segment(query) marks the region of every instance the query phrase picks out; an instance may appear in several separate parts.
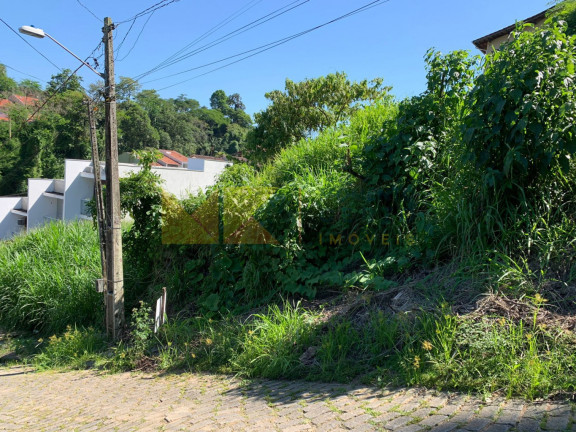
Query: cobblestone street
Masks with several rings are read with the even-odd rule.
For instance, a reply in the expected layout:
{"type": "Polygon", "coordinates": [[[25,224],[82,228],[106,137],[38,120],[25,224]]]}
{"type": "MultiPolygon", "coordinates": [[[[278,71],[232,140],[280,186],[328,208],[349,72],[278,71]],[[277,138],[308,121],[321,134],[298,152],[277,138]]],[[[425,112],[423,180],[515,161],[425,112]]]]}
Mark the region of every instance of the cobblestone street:
{"type": "Polygon", "coordinates": [[[405,432],[428,431],[442,432],[455,431],[480,431],[493,432],[516,431],[571,431],[576,415],[573,405],[558,403],[528,403],[514,400],[496,399],[483,403],[479,400],[461,395],[414,390],[379,390],[375,388],[302,382],[257,380],[247,381],[222,376],[195,374],[169,375],[134,374],[127,373],[110,375],[98,374],[92,371],[57,373],[38,373],[22,368],[0,368],[0,430],[49,431],[233,431],[400,431],[405,432]]]}

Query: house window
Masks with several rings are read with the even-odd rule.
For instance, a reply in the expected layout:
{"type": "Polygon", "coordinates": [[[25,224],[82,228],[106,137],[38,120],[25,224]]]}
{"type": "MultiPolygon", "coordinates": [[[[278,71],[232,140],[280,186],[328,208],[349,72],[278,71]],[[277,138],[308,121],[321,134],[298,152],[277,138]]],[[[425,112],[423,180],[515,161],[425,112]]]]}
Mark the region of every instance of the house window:
{"type": "Polygon", "coordinates": [[[82,199],[81,202],[81,215],[91,217],[92,215],[91,211],[90,206],[91,199],[82,199]]]}

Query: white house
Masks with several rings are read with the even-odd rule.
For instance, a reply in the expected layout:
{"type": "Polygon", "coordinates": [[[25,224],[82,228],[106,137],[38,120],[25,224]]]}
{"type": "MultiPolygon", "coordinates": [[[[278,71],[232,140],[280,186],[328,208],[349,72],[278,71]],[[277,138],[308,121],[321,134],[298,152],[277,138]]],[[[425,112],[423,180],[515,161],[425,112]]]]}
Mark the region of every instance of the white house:
{"type": "MultiPolygon", "coordinates": [[[[0,240],[9,238],[18,233],[32,229],[52,220],[64,220],[91,219],[87,204],[94,196],[94,168],[91,161],[66,159],[65,165],[64,179],[28,179],[28,196],[16,197],[0,197],[0,240]]],[[[219,175],[231,162],[223,159],[200,156],[189,158],[188,168],[176,168],[158,165],[151,168],[163,181],[162,185],[165,190],[181,198],[215,183],[219,175]]],[[[142,169],[138,164],[119,163],[119,177],[125,177],[129,174],[142,169]]],[[[104,164],[101,164],[101,179],[106,180],[104,164]]]]}

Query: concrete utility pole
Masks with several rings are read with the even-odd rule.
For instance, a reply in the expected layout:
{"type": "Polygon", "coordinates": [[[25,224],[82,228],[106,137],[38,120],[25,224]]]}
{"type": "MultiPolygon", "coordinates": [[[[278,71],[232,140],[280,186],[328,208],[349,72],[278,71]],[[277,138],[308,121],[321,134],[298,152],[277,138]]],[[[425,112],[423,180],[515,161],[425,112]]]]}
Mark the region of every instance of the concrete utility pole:
{"type": "Polygon", "coordinates": [[[106,325],[108,334],[117,340],[124,324],[124,300],[123,275],[120,198],[118,163],[118,150],[117,129],[115,84],[113,46],[113,35],[114,25],[111,18],[105,17],[103,30],[104,36],[103,40],[105,48],[105,107],[106,123],[105,128],[106,144],[105,148],[106,164],[106,227],[107,231],[106,252],[107,269],[106,304],[106,325]]]}
{"type": "Polygon", "coordinates": [[[107,278],[106,251],[106,225],[104,204],[103,199],[102,184],[100,172],[99,150],[98,149],[96,129],[96,124],[94,116],[94,108],[91,99],[87,98],[86,101],[88,109],[93,167],[94,167],[94,194],[96,203],[98,230],[101,256],[102,278],[97,282],[104,281],[103,287],[98,286],[99,292],[107,292],[105,286],[105,282],[107,278]]]}

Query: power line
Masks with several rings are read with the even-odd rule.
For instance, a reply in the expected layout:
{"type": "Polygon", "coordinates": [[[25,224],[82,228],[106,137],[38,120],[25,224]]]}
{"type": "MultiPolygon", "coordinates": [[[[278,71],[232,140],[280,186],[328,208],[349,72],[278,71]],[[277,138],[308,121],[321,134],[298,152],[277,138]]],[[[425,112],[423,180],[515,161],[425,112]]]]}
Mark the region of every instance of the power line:
{"type": "Polygon", "coordinates": [[[249,54],[239,59],[193,77],[165,87],[157,90],[159,91],[164,90],[206,75],[260,54],[295,39],[336,22],[368,10],[380,4],[389,2],[391,0],[375,0],[356,9],[329,21],[311,28],[273,42],[260,46],[256,48],[199,66],[180,72],[145,82],[147,83],[164,79],[196,70],[216,64],[237,57],[247,54],[249,54]]]}
{"type": "Polygon", "coordinates": [[[311,0],[296,0],[261,17],[245,25],[240,27],[213,41],[179,57],[170,56],[174,59],[170,61],[166,60],[150,70],[137,76],[137,79],[141,79],[155,72],[166,68],[209,49],[243,33],[261,25],[309,2],[311,0]]]}
{"type": "Polygon", "coordinates": [[[115,51],[116,56],[117,56],[121,49],[128,35],[131,31],[137,20],[137,18],[132,21],[130,26],[119,45],[117,47],[115,51]]]}
{"type": "Polygon", "coordinates": [[[139,40],[145,28],[150,20],[154,14],[154,12],[152,12],[147,19],[143,25],[135,41],[129,50],[127,54],[120,59],[117,59],[118,62],[125,60],[130,54],[135,47],[139,40]]]}
{"type": "Polygon", "coordinates": [[[21,39],[28,45],[45,59],[51,64],[59,70],[61,70],[61,68],[59,67],[54,63],[46,56],[36,48],[32,45],[23,37],[15,30],[1,18],[0,17],[0,21],[4,24],[21,39]]]}
{"type": "MultiPolygon", "coordinates": [[[[20,126],[13,134],[19,133],[29,121],[33,119],[55,95],[59,93],[70,80],[84,65],[82,62],[60,85],[29,117],[20,126]]],[[[10,179],[18,175],[18,172],[12,170],[3,174],[3,179],[9,178],[10,179]]],[[[98,45],[94,48],[85,61],[86,62],[90,59],[103,43],[101,40],[98,45]]],[[[24,161],[19,161],[19,165],[26,164],[39,155],[33,154],[24,161]]],[[[29,136],[20,146],[26,146],[30,142],[31,138],[29,136]]],[[[84,91],[84,96],[89,99],[88,93],[85,88],[81,86],[84,91]]],[[[95,102],[95,98],[89,98],[94,102],[95,102]]]]}
{"type": "Polygon", "coordinates": [[[52,98],[57,94],[84,65],[85,64],[82,64],[68,76],[65,81],[61,83],[61,84],[34,112],[34,113],[29,116],[27,120],[27,122],[31,120],[52,98]]]}
{"type": "Polygon", "coordinates": [[[83,4],[80,0],[76,0],[78,4],[84,8],[86,10],[99,22],[101,22],[101,20],[93,11],[83,4]]]}
{"type": "MultiPolygon", "coordinates": [[[[148,72],[156,70],[165,64],[171,61],[180,54],[184,52],[215,32],[227,24],[245,13],[256,5],[262,2],[264,0],[251,0],[250,2],[208,30],[200,36],[163,61],[148,72]]],[[[140,75],[148,74],[146,73],[140,75]]]]}
{"type": "MultiPolygon", "coordinates": [[[[30,115],[27,121],[30,121],[49,101],[64,88],[64,87],[72,78],[85,64],[92,56],[100,46],[103,42],[101,41],[92,51],[86,58],[83,63],[70,74],[60,85],[42,104],[32,115],[30,115]]],[[[86,93],[86,89],[81,86],[86,93]]]]}
{"type": "Polygon", "coordinates": [[[0,62],[2,64],[7,68],[12,70],[18,73],[28,76],[37,80],[41,82],[47,82],[42,79],[37,77],[21,71],[8,65],[4,63],[0,62]]]}
{"type": "Polygon", "coordinates": [[[180,0],[161,0],[161,1],[138,13],[131,18],[121,21],[120,21],[116,23],[117,25],[136,20],[136,19],[148,14],[152,13],[159,9],[163,8],[169,5],[178,1],[180,0]]]}

